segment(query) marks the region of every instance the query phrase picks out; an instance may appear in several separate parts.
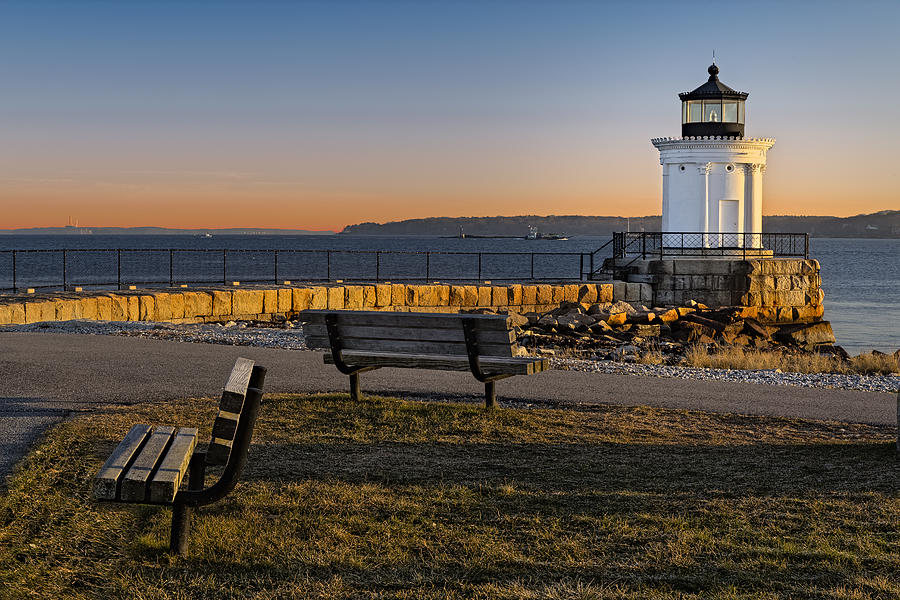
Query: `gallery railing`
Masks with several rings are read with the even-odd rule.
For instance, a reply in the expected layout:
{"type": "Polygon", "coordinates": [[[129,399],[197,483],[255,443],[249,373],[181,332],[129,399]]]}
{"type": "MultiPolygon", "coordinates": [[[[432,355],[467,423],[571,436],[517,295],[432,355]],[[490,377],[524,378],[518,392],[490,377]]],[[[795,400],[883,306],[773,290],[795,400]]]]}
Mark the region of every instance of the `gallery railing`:
{"type": "Polygon", "coordinates": [[[285,280],[305,282],[351,281],[356,282],[410,281],[479,282],[486,280],[505,281],[544,281],[581,280],[587,272],[588,255],[578,252],[480,252],[327,250],[137,249],[57,249],[0,251],[0,291],[18,292],[26,289],[65,290],[78,286],[97,289],[122,289],[128,286],[173,286],[181,284],[224,285],[234,281],[250,283],[281,283],[285,280]]]}
{"type": "Polygon", "coordinates": [[[686,256],[732,256],[744,259],[759,257],[786,257],[809,258],[809,238],[807,233],[725,233],[677,232],[615,232],[613,236],[613,258],[620,259],[628,257],[652,258],[686,256]]]}

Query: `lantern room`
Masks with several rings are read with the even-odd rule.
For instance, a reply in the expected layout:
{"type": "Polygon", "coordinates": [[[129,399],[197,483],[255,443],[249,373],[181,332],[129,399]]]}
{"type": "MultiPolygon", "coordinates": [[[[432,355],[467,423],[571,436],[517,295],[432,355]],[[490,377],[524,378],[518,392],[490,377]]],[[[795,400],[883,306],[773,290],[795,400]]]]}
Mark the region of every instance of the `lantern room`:
{"type": "Polygon", "coordinates": [[[718,81],[719,68],[714,64],[708,68],[709,78],[707,82],[692,91],[679,94],[682,104],[682,137],[710,136],[744,137],[745,103],[748,93],[736,91],[718,81]]]}

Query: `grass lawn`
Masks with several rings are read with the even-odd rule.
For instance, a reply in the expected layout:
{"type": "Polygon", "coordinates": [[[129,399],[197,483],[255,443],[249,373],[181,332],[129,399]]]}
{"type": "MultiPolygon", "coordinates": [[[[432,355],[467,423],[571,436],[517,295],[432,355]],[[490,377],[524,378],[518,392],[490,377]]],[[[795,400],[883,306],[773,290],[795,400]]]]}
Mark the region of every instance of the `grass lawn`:
{"type": "Polygon", "coordinates": [[[167,405],[141,405],[82,416],[55,427],[25,461],[0,499],[0,598],[764,598],[900,598],[900,472],[894,450],[894,428],[643,408],[602,407],[485,411],[481,406],[374,399],[351,404],[346,396],[266,396],[245,476],[231,497],[196,513],[187,560],[167,556],[169,509],[97,504],[89,499],[90,479],[123,434],[136,422],[204,424],[207,437],[217,402],[193,399],[167,405]]]}

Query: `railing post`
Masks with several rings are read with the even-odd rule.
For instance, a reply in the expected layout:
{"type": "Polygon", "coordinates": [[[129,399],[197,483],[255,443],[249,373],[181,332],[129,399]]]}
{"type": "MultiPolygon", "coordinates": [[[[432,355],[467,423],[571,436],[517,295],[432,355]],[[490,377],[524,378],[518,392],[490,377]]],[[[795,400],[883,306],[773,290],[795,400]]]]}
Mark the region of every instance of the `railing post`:
{"type": "Polygon", "coordinates": [[[67,250],[63,248],[62,253],[62,263],[63,285],[63,289],[65,290],[67,286],[67,250]]]}
{"type": "Polygon", "coordinates": [[[332,251],[328,250],[326,251],[327,265],[326,280],[329,281],[331,280],[331,252],[332,251]]]}
{"type": "Polygon", "coordinates": [[[121,290],[121,247],[117,251],[117,289],[121,290]]]}
{"type": "Polygon", "coordinates": [[[274,250],[274,281],[277,286],[279,280],[278,275],[278,251],[279,253],[278,249],[274,250]]]}
{"type": "Polygon", "coordinates": [[[174,284],[174,249],[170,249],[169,252],[169,287],[172,287],[174,284]]]}
{"type": "Polygon", "coordinates": [[[642,248],[642,259],[646,259],[646,233],[642,232],[641,236],[642,248]]]}
{"type": "Polygon", "coordinates": [[[376,251],[375,253],[376,263],[376,267],[375,280],[376,282],[380,282],[380,251],[376,251]]]}
{"type": "Polygon", "coordinates": [[[430,256],[431,252],[426,252],[426,269],[425,276],[426,284],[430,279],[430,256]]]}
{"type": "Polygon", "coordinates": [[[481,282],[482,280],[482,254],[480,251],[478,254],[478,281],[481,282]]]}
{"type": "Polygon", "coordinates": [[[223,248],[222,253],[222,269],[223,285],[227,285],[227,250],[223,248]]]}
{"type": "Polygon", "coordinates": [[[534,271],[534,253],[533,251],[530,255],[530,268],[531,278],[532,282],[535,278],[534,271]]]}
{"type": "Polygon", "coordinates": [[[17,254],[17,250],[13,249],[12,252],[12,281],[13,293],[17,293],[17,268],[16,262],[17,254]]]}
{"type": "Polygon", "coordinates": [[[580,269],[579,280],[584,280],[584,254],[583,252],[580,256],[580,269]]]}

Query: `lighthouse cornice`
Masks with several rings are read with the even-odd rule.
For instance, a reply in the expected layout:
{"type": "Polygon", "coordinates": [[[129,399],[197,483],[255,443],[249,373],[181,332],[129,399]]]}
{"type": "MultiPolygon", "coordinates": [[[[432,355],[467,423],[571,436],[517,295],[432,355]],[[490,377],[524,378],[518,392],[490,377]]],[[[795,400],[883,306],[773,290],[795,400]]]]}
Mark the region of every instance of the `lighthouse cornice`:
{"type": "Polygon", "coordinates": [[[668,137],[650,139],[652,143],[658,150],[740,150],[763,151],[767,150],[775,144],[775,138],[748,138],[721,136],[690,136],[678,138],[668,137]]]}

